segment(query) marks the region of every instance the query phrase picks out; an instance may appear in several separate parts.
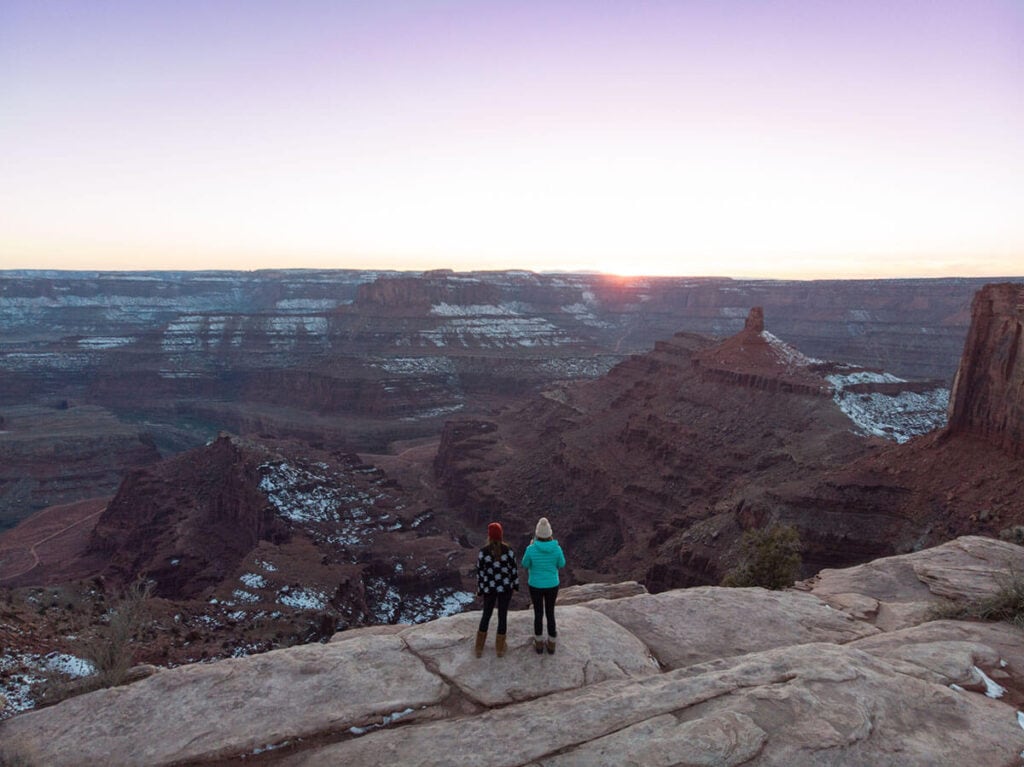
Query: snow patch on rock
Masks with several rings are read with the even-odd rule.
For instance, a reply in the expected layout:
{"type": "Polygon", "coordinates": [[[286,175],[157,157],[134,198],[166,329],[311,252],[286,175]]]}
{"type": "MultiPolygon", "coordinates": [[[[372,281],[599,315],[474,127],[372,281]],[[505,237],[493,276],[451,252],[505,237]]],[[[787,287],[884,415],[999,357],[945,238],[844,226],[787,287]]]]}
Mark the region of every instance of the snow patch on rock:
{"type": "Polygon", "coordinates": [[[938,388],[924,392],[904,391],[894,394],[849,391],[847,387],[857,384],[872,383],[892,384],[905,382],[892,374],[861,371],[855,373],[825,376],[833,388],[833,400],[861,432],[902,443],[914,437],[942,427],[946,424],[949,395],[948,389],[938,388]]]}

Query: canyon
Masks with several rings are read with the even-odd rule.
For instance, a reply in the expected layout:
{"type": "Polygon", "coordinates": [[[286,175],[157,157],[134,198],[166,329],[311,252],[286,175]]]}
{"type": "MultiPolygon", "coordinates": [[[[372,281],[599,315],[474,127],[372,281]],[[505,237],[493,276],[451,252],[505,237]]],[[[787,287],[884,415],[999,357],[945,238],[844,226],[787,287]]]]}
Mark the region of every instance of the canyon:
{"type": "Polygon", "coordinates": [[[739,330],[751,306],[764,306],[775,334],[808,356],[865,366],[932,386],[950,384],[967,331],[971,297],[984,281],[967,279],[796,282],[713,278],[620,278],[602,275],[513,272],[395,272],[283,270],[247,272],[0,272],[0,447],[11,466],[42,466],[0,475],[0,531],[47,506],[108,495],[126,470],[206,443],[220,432],[297,439],[331,450],[388,454],[396,442],[439,436],[446,420],[455,415],[487,415],[559,381],[596,379],[620,362],[681,331],[723,338],[739,330]],[[88,460],[89,449],[63,450],[74,427],[98,443],[109,441],[117,458],[88,460]],[[60,482],[32,475],[35,470],[60,474],[60,482]],[[43,437],[59,419],[64,422],[48,443],[43,437]]]}
{"type": "Polygon", "coordinates": [[[995,535],[1024,522],[1018,499],[1024,489],[1014,435],[1020,421],[1017,349],[1021,285],[993,285],[978,292],[969,344],[960,367],[958,381],[998,381],[1001,385],[952,401],[950,426],[934,415],[946,402],[943,391],[924,388],[879,371],[807,357],[766,329],[766,312],[755,307],[740,332],[722,341],[683,332],[657,344],[652,352],[631,357],[598,380],[550,389],[527,403],[493,417],[448,421],[436,456],[434,473],[450,504],[466,518],[484,522],[480,514],[500,517],[512,535],[527,538],[537,516],[548,516],[561,540],[574,552],[575,573],[584,581],[629,576],[653,590],[714,584],[735,564],[744,532],[782,524],[796,529],[802,541],[805,573],[909,551],[968,532],[995,535]],[[963,401],[986,417],[967,429],[961,427],[963,401]]]}
{"type": "MultiPolygon", "coordinates": [[[[0,583],[5,595],[0,677],[5,695],[33,704],[32,680],[55,659],[74,658],[84,640],[103,633],[101,617],[139,577],[152,581],[151,618],[136,643],[136,660],[164,668],[250,655],[376,627],[409,626],[460,614],[474,605],[476,550],[487,522],[501,518],[508,541],[521,551],[538,516],[547,515],[571,558],[564,583],[585,590],[632,578],[653,594],[716,584],[737,560],[744,532],[783,523],[797,529],[803,542],[803,576],[921,549],[963,535],[999,536],[1024,525],[1020,463],[1021,284],[989,285],[943,316],[963,329],[959,369],[911,381],[880,367],[820,357],[784,339],[769,304],[729,308],[728,334],[668,333],[641,350],[627,351],[656,321],[637,313],[657,298],[617,304],[636,333],[587,336],[562,316],[578,285],[553,296],[547,275],[382,275],[350,286],[351,303],[319,308],[333,331],[284,343],[208,318],[163,347],[180,314],[159,317],[160,331],[138,331],[131,342],[100,350],[95,366],[34,377],[9,365],[2,374],[24,388],[5,390],[0,439],[12,440],[8,454],[37,469],[5,498],[25,515],[0,538],[0,583]],[[56,445],[90,428],[100,448],[68,449],[83,461],[66,463],[56,445]],[[61,494],[43,470],[65,478],[61,494]],[[521,289],[514,305],[503,279],[521,289]]],[[[57,358],[70,341],[22,337],[17,344],[57,358]]],[[[264,300],[291,311],[310,308],[281,288],[264,300]]],[[[259,312],[238,317],[238,327],[271,327],[259,312]]],[[[617,294],[606,284],[600,306],[609,308],[617,294]]]]}

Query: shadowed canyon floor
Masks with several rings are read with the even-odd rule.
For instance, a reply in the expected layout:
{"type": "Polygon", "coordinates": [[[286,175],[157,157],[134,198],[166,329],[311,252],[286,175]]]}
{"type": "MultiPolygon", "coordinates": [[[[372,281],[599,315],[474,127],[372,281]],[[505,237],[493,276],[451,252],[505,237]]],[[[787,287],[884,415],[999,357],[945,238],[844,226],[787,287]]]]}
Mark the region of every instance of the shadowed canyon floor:
{"type": "Polygon", "coordinates": [[[852,765],[1016,764],[1024,744],[1018,709],[1024,700],[1024,644],[1021,631],[1008,625],[928,619],[930,608],[951,598],[971,598],[994,592],[1007,572],[1024,568],[1024,548],[990,539],[965,537],[928,550],[821,573],[798,590],[698,588],[650,595],[627,585],[566,589],[556,655],[537,656],[531,649],[531,616],[524,611],[510,614],[508,655],[497,659],[490,642],[480,660],[471,651],[478,613],[468,613],[415,626],[387,626],[341,632],[331,642],[165,671],[125,687],[91,693],[0,723],[3,746],[46,765],[162,765],[264,763],[295,765],[663,765],[852,765]]]}

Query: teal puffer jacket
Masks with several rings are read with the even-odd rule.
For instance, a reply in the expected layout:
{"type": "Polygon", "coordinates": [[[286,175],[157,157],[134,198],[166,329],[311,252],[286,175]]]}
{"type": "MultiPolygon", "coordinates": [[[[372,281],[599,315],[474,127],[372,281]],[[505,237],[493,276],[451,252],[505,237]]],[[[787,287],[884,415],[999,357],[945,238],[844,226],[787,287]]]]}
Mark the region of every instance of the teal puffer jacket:
{"type": "Polygon", "coordinates": [[[527,547],[520,564],[528,571],[528,585],[535,588],[551,588],[559,585],[559,569],[565,567],[566,562],[564,554],[559,544],[556,540],[534,541],[527,547]]]}

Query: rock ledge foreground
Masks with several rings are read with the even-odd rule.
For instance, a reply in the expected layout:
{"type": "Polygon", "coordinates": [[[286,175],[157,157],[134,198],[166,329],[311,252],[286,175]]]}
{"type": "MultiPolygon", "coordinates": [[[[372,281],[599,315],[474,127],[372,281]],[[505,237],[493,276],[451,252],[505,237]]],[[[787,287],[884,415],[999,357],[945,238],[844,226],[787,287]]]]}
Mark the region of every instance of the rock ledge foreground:
{"type": "Polygon", "coordinates": [[[52,765],[166,765],[244,762],[295,765],[475,765],[549,767],[576,765],[1019,765],[1024,739],[1019,708],[1024,690],[1024,634],[1010,625],[927,619],[932,606],[948,598],[972,598],[996,591],[1007,572],[1024,572],[1024,547],[979,537],[964,537],[935,548],[842,570],[826,570],[790,592],[704,587],[650,595],[635,583],[567,588],[559,608],[558,653],[539,656],[532,651],[532,614],[525,610],[509,614],[509,653],[501,660],[493,655],[493,630],[483,659],[473,657],[472,642],[479,613],[468,613],[415,626],[383,626],[339,633],[331,642],[163,671],[127,687],[99,691],[16,717],[0,725],[0,744],[20,751],[25,762],[52,765]]]}

